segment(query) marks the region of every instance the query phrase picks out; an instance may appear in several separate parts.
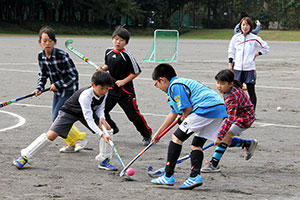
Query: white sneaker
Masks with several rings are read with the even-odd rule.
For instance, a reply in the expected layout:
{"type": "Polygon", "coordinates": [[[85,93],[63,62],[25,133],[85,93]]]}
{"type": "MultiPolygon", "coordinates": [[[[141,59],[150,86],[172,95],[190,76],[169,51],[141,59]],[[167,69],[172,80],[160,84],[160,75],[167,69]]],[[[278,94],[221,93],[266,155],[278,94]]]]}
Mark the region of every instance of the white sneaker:
{"type": "Polygon", "coordinates": [[[220,166],[219,165],[216,167],[214,167],[210,162],[209,165],[204,166],[206,167],[201,168],[201,172],[206,173],[214,173],[221,172],[220,166]]]}
{"type": "Polygon", "coordinates": [[[84,149],[88,142],[89,141],[85,138],[82,140],[77,140],[76,142],[74,151],[77,152],[78,152],[83,149],[84,149]]]}
{"type": "Polygon", "coordinates": [[[250,146],[246,148],[247,151],[245,156],[245,160],[249,160],[253,155],[256,148],[257,144],[258,143],[256,139],[252,140],[251,139],[251,143],[250,146]]]}
{"type": "Polygon", "coordinates": [[[60,149],[59,150],[60,153],[74,153],[75,152],[74,148],[75,150],[75,146],[67,145],[64,146],[60,149]]]}

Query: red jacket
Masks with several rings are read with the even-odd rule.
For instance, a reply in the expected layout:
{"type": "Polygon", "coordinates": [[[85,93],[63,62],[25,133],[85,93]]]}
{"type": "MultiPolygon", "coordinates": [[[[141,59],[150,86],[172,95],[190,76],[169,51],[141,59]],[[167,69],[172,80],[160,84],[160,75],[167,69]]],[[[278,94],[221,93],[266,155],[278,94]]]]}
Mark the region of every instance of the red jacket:
{"type": "Polygon", "coordinates": [[[250,100],[248,96],[243,90],[243,89],[236,87],[233,86],[232,89],[229,94],[226,94],[222,97],[224,97],[225,104],[228,116],[223,122],[222,126],[218,134],[218,138],[221,139],[225,136],[232,125],[233,124],[240,127],[241,128],[249,128],[255,120],[255,116],[254,107],[250,100]]]}

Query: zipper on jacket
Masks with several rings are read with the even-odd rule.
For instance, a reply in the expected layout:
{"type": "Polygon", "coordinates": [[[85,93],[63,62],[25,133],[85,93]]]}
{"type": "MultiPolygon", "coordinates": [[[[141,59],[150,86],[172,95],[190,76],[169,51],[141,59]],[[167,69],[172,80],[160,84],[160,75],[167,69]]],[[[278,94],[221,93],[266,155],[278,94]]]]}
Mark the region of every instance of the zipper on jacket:
{"type": "Polygon", "coordinates": [[[244,38],[244,42],[243,49],[242,58],[241,71],[243,71],[243,65],[244,57],[245,45],[246,41],[246,37],[243,33],[244,38]]]}

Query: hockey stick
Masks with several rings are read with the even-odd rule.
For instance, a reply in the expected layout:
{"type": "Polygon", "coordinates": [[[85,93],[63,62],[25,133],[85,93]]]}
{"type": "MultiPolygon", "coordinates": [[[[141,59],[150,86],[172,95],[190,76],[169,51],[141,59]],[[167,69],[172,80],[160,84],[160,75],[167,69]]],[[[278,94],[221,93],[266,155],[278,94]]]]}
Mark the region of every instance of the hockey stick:
{"type": "MultiPolygon", "coordinates": [[[[111,140],[109,140],[109,144],[112,148],[116,156],[122,167],[123,168],[125,168],[125,165],[122,160],[114,144],[111,140]]],[[[105,127],[103,126],[105,125],[102,125],[102,129],[105,134],[109,135],[105,127]]],[[[128,180],[132,180],[131,177],[129,177],[126,173],[126,178],[127,176],[128,180]]]]}
{"type": "MultiPolygon", "coordinates": [[[[134,159],[130,161],[120,173],[120,177],[124,176],[125,173],[128,168],[141,156],[155,143],[152,140],[151,143],[147,146],[137,155],[133,158],[134,159]]],[[[160,139],[162,137],[171,129],[178,123],[178,119],[177,118],[174,122],[161,133],[160,134],[156,139],[156,141],[157,143],[160,139]]]]}
{"type": "Polygon", "coordinates": [[[96,68],[98,68],[98,66],[86,57],[83,55],[81,53],[71,46],[69,45],[73,43],[73,40],[69,39],[70,40],[66,40],[65,43],[66,48],[70,50],[72,52],[77,56],[82,59],[82,60],[95,67],[96,68]]]}
{"type": "MultiPolygon", "coordinates": [[[[73,43],[73,40],[69,39],[70,40],[66,40],[65,43],[66,48],[68,49],[84,61],[93,66],[94,66],[97,70],[98,66],[86,57],[83,55],[81,53],[71,46],[69,45],[73,43]]],[[[112,78],[115,83],[116,81],[111,75],[111,79],[112,78]]],[[[121,86],[122,90],[124,87],[125,86],[121,86]]]]}
{"type": "MultiPolygon", "coordinates": [[[[152,168],[154,167],[150,166],[148,168],[148,175],[151,177],[155,178],[159,176],[165,171],[165,167],[163,167],[155,171],[151,171],[154,169],[152,168]]],[[[192,156],[189,154],[183,157],[178,159],[176,163],[177,164],[181,163],[186,160],[190,158],[192,156]]],[[[202,148],[204,149],[201,150],[205,151],[204,150],[209,148],[215,144],[213,143],[211,143],[209,144],[202,148]]]]}
{"type": "MultiPolygon", "coordinates": [[[[10,101],[4,102],[0,104],[0,108],[4,107],[8,105],[16,102],[27,98],[30,97],[34,96],[35,94],[36,93],[32,93],[25,96],[21,97],[20,97],[10,101]]],[[[40,92],[42,92],[42,93],[50,90],[50,88],[48,88],[46,89],[40,92]]]]}

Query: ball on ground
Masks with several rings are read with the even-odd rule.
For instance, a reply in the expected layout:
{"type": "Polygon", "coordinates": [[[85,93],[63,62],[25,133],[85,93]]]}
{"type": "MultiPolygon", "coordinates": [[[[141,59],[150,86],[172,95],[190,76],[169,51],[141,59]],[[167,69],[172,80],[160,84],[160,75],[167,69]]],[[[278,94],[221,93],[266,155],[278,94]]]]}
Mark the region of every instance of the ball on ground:
{"type": "Polygon", "coordinates": [[[130,176],[134,175],[135,172],[133,168],[129,168],[128,170],[127,168],[127,175],[130,176]]]}
{"type": "Polygon", "coordinates": [[[279,106],[278,108],[277,106],[277,111],[281,111],[282,108],[279,106]]]}

